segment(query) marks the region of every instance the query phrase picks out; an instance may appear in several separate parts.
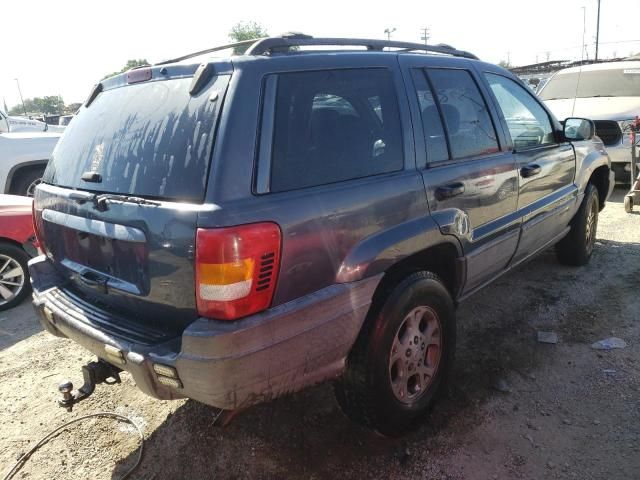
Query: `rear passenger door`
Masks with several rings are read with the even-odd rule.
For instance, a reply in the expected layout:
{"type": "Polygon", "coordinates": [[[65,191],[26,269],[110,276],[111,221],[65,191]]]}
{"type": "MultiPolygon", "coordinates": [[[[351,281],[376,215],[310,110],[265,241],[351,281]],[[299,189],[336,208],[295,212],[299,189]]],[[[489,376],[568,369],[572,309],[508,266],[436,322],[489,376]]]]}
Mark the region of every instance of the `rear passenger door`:
{"type": "Polygon", "coordinates": [[[486,94],[468,62],[457,59],[424,59],[417,56],[404,56],[401,61],[405,64],[404,72],[414,88],[410,100],[415,113],[417,163],[424,179],[430,211],[444,233],[457,236],[465,252],[467,277],[463,295],[485,283],[507,267],[516,249],[520,225],[515,214],[517,206],[518,186],[515,158],[510,151],[503,149],[504,139],[502,130],[495,125],[495,110],[486,100],[486,94]]]}
{"type": "Polygon", "coordinates": [[[396,57],[386,54],[366,56],[359,54],[330,56],[306,55],[275,57],[268,62],[253,62],[248,68],[268,68],[264,77],[262,110],[254,197],[241,205],[242,224],[268,219],[277,223],[282,231],[282,260],[274,304],[283,303],[336,283],[350,282],[383,271],[412,251],[421,231],[431,228],[422,179],[415,166],[410,115],[402,78],[396,57]]]}
{"type": "Polygon", "coordinates": [[[572,208],[576,200],[577,190],[573,182],[575,171],[575,156],[573,148],[569,142],[557,142],[558,136],[550,116],[535,96],[525,87],[514,80],[499,73],[485,71],[483,74],[500,110],[501,120],[505,126],[517,162],[519,183],[518,211],[523,221],[521,238],[514,262],[522,260],[544,247],[564,232],[570,220],[572,208]]]}

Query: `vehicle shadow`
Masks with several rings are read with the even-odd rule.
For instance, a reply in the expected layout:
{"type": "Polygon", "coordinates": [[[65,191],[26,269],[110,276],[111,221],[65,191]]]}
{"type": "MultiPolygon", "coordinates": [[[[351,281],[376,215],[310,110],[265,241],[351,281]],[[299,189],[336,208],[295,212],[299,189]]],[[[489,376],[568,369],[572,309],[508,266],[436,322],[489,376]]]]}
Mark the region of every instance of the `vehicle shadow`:
{"type": "MultiPolygon", "coordinates": [[[[194,401],[187,401],[147,437],[143,461],[135,477],[146,479],[199,478],[354,478],[399,477],[409,474],[421,478],[425,461],[436,472],[450,471],[451,465],[446,464],[448,453],[468,443],[473,431],[485,418],[483,407],[492,397],[509,395],[495,388],[496,379],[502,379],[524,391],[537,391],[535,372],[557,361],[554,351],[536,341],[536,330],[542,328],[558,331],[565,343],[591,343],[586,333],[597,335],[608,332],[611,326],[608,319],[617,318],[624,304],[623,297],[614,295],[618,286],[629,283],[630,279],[607,267],[613,258],[630,259],[640,257],[640,244],[599,240],[591,264],[578,268],[565,267],[556,262],[552,251],[547,252],[500,279],[462,304],[458,311],[459,334],[456,364],[446,396],[433,410],[428,421],[418,427],[416,431],[400,439],[383,438],[358,427],[343,416],[333,396],[331,385],[322,385],[241,412],[227,428],[212,426],[217,410],[194,401]],[[594,283],[579,295],[570,296],[577,283],[600,274],[610,276],[600,285],[594,283]]],[[[138,453],[134,451],[116,465],[111,478],[118,478],[133,464],[138,453]]]]}
{"type": "Polygon", "coordinates": [[[29,297],[19,305],[9,310],[4,311],[0,311],[0,350],[7,348],[41,331],[42,327],[36,316],[29,297]]]}

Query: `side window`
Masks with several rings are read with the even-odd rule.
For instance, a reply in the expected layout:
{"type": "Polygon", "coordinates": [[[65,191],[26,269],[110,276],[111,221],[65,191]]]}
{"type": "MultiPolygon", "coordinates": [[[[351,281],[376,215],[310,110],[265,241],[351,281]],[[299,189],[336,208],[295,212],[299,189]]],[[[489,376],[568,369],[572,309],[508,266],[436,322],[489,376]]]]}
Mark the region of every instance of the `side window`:
{"type": "Polygon", "coordinates": [[[505,118],[515,150],[556,143],[550,120],[546,112],[534,97],[521,86],[512,80],[499,75],[487,73],[485,76],[496,98],[505,118]]]}
{"type": "Polygon", "coordinates": [[[400,170],[403,166],[402,137],[397,99],[390,71],[383,69],[347,69],[307,72],[286,73],[278,75],[274,123],[273,146],[271,158],[271,192],[277,192],[331,183],[400,170]]]}
{"type": "Polygon", "coordinates": [[[427,69],[428,75],[434,87],[442,112],[450,142],[451,154],[454,159],[459,159],[499,152],[499,147],[495,130],[485,102],[471,74],[467,70],[447,69],[427,69]]]}
{"type": "Polygon", "coordinates": [[[427,153],[427,162],[431,163],[449,159],[449,154],[445,135],[439,111],[430,88],[425,77],[424,71],[420,69],[413,69],[412,74],[419,104],[427,153]]]}

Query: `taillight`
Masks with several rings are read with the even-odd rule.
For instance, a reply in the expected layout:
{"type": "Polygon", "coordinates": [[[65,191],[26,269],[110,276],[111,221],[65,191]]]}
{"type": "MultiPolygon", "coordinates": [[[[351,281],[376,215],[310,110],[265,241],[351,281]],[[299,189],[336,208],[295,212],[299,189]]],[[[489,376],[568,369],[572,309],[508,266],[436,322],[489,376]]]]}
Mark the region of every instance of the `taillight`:
{"type": "Polygon", "coordinates": [[[281,237],[280,228],[274,223],[259,223],[226,228],[198,229],[196,240],[196,264],[195,268],[197,308],[200,315],[210,318],[232,320],[264,310],[270,306],[277,279],[280,259],[281,237]]]}

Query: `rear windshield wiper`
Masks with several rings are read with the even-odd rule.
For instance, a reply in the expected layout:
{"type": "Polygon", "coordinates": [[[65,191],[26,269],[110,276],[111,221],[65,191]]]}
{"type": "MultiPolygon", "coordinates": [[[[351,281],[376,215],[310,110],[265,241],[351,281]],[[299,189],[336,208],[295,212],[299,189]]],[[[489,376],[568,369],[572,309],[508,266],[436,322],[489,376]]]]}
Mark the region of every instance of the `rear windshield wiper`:
{"type": "Polygon", "coordinates": [[[132,203],[140,205],[149,205],[160,206],[162,202],[150,200],[141,197],[124,195],[110,194],[100,194],[96,196],[95,202],[98,206],[101,203],[110,203],[114,202],[119,203],[132,203]]]}
{"type": "Polygon", "coordinates": [[[74,193],[70,194],[70,198],[80,204],[83,204],[90,201],[98,211],[106,211],[109,207],[109,203],[133,203],[139,205],[147,205],[160,206],[162,202],[145,199],[141,197],[125,195],[103,193],[103,194],[94,193],[96,194],[74,193]]]}

